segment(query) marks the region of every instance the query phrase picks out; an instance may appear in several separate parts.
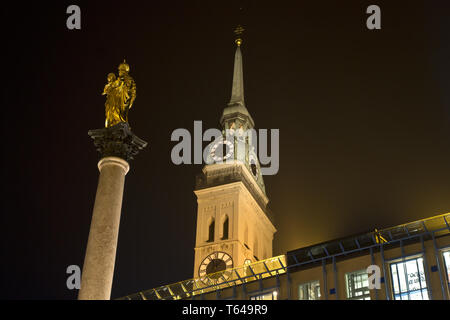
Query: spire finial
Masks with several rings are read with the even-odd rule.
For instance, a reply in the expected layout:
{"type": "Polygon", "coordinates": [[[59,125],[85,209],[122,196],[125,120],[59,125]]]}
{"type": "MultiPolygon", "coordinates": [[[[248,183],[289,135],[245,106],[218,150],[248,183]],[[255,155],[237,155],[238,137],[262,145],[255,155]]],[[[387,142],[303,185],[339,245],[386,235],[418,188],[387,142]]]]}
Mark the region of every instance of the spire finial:
{"type": "Polygon", "coordinates": [[[234,68],[233,77],[232,94],[231,98],[230,103],[239,103],[244,104],[244,94],[243,75],[242,60],[242,56],[240,46],[242,44],[242,40],[241,36],[244,30],[241,25],[238,25],[234,32],[236,34],[236,38],[235,43],[236,41],[237,46],[235,54],[234,68]]]}
{"type": "Polygon", "coordinates": [[[235,43],[239,46],[241,45],[243,41],[241,35],[242,35],[244,30],[246,30],[240,25],[238,25],[234,31],[236,38],[235,43]]]}

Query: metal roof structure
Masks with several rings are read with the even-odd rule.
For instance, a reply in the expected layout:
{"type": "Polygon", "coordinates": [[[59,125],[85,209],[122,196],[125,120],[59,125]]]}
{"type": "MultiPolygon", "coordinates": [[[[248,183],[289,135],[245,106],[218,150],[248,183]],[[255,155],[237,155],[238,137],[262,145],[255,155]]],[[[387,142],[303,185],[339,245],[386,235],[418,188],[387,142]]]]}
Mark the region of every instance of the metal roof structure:
{"type": "Polygon", "coordinates": [[[235,286],[249,282],[260,280],[268,277],[277,276],[286,272],[286,267],[285,256],[281,255],[242,266],[210,274],[204,277],[191,279],[140,292],[117,299],[120,300],[176,300],[188,298],[217,290],[235,286]]]}
{"type": "Polygon", "coordinates": [[[287,252],[289,267],[298,266],[319,261],[323,259],[348,255],[353,253],[376,248],[387,245],[398,244],[402,242],[416,238],[419,240],[422,236],[426,240],[450,233],[450,213],[440,215],[380,230],[376,229],[372,232],[365,233],[330,241],[287,252]]]}
{"type": "MultiPolygon", "coordinates": [[[[297,268],[322,262],[323,268],[329,258],[332,263],[336,272],[336,259],[369,250],[373,261],[373,252],[378,249],[381,254],[384,275],[386,275],[384,256],[384,247],[400,246],[404,257],[403,245],[407,242],[421,242],[424,249],[424,240],[432,240],[436,253],[438,249],[435,238],[450,234],[450,213],[436,216],[384,229],[352,236],[302,248],[288,252],[287,254],[259,261],[246,265],[211,274],[202,278],[191,279],[132,294],[118,299],[121,300],[176,300],[190,298],[210,292],[255,281],[261,281],[265,278],[272,277],[278,277],[283,274],[293,272],[297,268]]],[[[441,276],[441,287],[444,293],[444,280],[441,276]]],[[[385,286],[388,298],[388,286],[385,286]]]]}

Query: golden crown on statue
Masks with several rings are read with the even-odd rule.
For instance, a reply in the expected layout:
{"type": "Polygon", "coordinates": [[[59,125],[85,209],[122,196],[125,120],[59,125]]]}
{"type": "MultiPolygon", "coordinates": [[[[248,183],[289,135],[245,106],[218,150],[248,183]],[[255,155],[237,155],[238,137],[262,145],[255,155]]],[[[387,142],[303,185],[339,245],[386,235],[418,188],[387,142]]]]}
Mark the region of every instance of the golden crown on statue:
{"type": "Polygon", "coordinates": [[[119,65],[118,70],[121,71],[129,72],[130,68],[128,64],[126,62],[124,58],[124,62],[119,65]]]}

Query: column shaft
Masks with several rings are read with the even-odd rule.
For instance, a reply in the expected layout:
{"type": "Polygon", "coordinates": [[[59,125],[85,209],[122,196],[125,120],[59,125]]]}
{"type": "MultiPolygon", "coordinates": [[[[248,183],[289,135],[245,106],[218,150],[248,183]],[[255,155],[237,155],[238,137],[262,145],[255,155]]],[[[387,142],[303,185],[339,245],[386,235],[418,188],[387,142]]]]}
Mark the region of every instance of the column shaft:
{"type": "Polygon", "coordinates": [[[98,185],[93,212],[82,275],[81,287],[79,293],[78,300],[110,300],[114,269],[123,195],[125,176],[129,169],[128,162],[118,157],[107,157],[99,160],[98,167],[100,172],[98,185]]]}

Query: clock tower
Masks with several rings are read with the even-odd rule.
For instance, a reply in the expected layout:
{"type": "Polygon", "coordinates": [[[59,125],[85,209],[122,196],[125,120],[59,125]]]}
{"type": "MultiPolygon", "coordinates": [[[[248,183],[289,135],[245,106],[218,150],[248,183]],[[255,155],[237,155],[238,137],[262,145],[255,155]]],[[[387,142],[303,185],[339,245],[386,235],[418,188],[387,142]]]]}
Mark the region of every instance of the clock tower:
{"type": "Polygon", "coordinates": [[[247,133],[254,128],[254,122],[245,105],[241,47],[242,41],[241,36],[243,29],[239,26],[235,32],[237,36],[231,99],[227,106],[223,111],[220,121],[223,131],[223,137],[212,142],[207,148],[208,156],[207,163],[196,180],[195,192],[198,204],[194,268],[194,277],[201,277],[205,283],[215,282],[219,283],[227,278],[227,269],[268,258],[272,256],[272,246],[273,236],[276,231],[271,214],[267,206],[268,200],[257,154],[252,141],[254,137],[247,133]]]}

